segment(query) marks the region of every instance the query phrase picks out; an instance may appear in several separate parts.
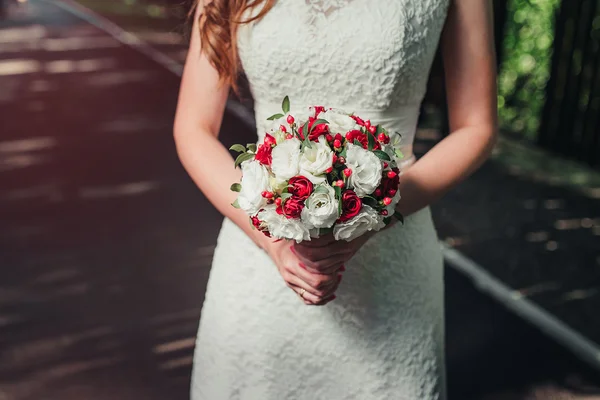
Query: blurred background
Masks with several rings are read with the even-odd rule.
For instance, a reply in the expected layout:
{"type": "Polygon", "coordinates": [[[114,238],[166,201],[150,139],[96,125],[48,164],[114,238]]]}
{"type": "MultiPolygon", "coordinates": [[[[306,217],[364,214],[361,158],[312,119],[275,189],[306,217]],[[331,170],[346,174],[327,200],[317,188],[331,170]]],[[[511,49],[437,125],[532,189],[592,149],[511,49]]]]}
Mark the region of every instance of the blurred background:
{"type": "MultiPolygon", "coordinates": [[[[187,399],[194,341],[212,255],[221,218],[186,175],[177,158],[171,132],[182,64],[185,58],[189,2],[181,0],[0,0],[0,400],[111,399],[187,399]]],[[[532,399],[600,399],[600,0],[495,0],[501,137],[491,159],[473,176],[432,208],[446,258],[447,356],[451,399],[511,400],[532,399]]],[[[431,73],[430,86],[422,111],[416,150],[422,154],[447,134],[441,61],[437,59],[431,73]]],[[[246,89],[241,99],[230,96],[221,135],[224,144],[242,142],[254,133],[251,97],[246,89]]]]}

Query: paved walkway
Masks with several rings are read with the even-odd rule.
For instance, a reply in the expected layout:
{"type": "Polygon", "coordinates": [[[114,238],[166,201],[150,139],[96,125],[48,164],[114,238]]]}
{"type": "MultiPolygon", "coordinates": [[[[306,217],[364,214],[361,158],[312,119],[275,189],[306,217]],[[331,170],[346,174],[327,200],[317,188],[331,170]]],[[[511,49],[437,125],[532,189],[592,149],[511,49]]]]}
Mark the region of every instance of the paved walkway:
{"type": "MultiPolygon", "coordinates": [[[[0,400],[139,399],[186,399],[194,337],[220,217],[188,179],[176,157],[171,131],[179,79],[174,74],[94,27],[48,2],[32,0],[27,12],[0,22],[0,370],[0,400]]],[[[465,278],[450,269],[447,273],[448,323],[448,358],[453,398],[515,400],[529,398],[587,398],[557,396],[583,386],[578,380],[586,379],[587,370],[560,348],[490,300],[481,296],[465,278]]],[[[242,141],[252,132],[232,114],[225,115],[222,137],[227,144],[242,141]]]]}

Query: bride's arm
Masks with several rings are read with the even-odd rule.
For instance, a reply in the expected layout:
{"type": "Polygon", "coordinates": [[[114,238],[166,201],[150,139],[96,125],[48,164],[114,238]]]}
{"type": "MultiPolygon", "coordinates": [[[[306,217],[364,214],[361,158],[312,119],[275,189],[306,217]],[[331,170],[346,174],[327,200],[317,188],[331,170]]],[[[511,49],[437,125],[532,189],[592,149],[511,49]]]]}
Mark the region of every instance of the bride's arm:
{"type": "Polygon", "coordinates": [[[259,247],[265,247],[267,239],[264,235],[252,229],[244,212],[231,206],[237,195],[229,189],[232,183],[240,181],[241,173],[239,169],[235,169],[230,152],[217,140],[230,87],[221,83],[217,72],[206,57],[201,51],[198,27],[195,22],[192,34],[190,46],[183,73],[174,125],[174,135],[178,154],[183,165],[193,180],[212,204],[225,216],[238,225],[259,247]]]}
{"type": "Polygon", "coordinates": [[[448,107],[451,133],[433,148],[402,175],[400,190],[402,197],[397,209],[404,215],[408,215],[434,202],[450,189],[472,173],[488,158],[495,142],[497,128],[496,65],[494,51],[493,22],[491,0],[452,0],[441,42],[446,81],[448,107]]]}
{"type": "Polygon", "coordinates": [[[225,216],[235,223],[260,247],[266,250],[275,263],[286,284],[294,291],[301,294],[302,299],[306,304],[322,305],[336,298],[332,295],[340,282],[335,272],[329,275],[313,274],[302,268],[300,261],[292,252],[288,243],[284,241],[276,242],[269,239],[257,230],[252,229],[247,215],[242,211],[231,206],[237,195],[230,190],[231,183],[240,182],[241,174],[240,169],[234,169],[234,162],[229,152],[218,140],[218,136],[229,91],[229,86],[221,84],[217,71],[201,51],[197,12],[188,55],[182,79],[174,126],[174,136],[179,157],[185,169],[210,202],[225,216]]]}

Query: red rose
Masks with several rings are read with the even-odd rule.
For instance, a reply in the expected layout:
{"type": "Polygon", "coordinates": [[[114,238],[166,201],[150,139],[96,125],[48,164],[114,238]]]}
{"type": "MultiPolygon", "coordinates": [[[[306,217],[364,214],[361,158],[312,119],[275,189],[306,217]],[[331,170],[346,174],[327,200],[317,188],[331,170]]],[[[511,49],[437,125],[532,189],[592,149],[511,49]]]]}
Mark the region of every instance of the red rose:
{"type": "Polygon", "coordinates": [[[300,200],[304,200],[309,197],[313,190],[313,185],[310,180],[303,176],[294,176],[289,181],[289,185],[288,192],[292,194],[296,198],[300,200]]]}
{"type": "Polygon", "coordinates": [[[396,193],[398,191],[399,185],[399,175],[396,174],[393,178],[390,179],[385,173],[381,184],[382,194],[385,198],[386,196],[393,197],[396,193]]]}
{"type": "Polygon", "coordinates": [[[358,125],[359,124],[361,126],[365,126],[365,121],[359,117],[354,115],[351,115],[351,119],[352,117],[358,125]]]}
{"type": "Polygon", "coordinates": [[[301,213],[304,206],[304,202],[296,197],[291,197],[284,202],[282,206],[283,215],[285,215],[288,219],[295,218],[300,218],[301,213]]]}
{"type": "MultiPolygon", "coordinates": [[[[347,132],[345,136],[346,140],[353,144],[354,144],[354,140],[358,140],[364,149],[368,149],[368,138],[367,134],[359,130],[354,130],[347,132]]],[[[373,150],[380,150],[382,145],[376,140],[374,140],[373,150]]]]}
{"type": "MultiPolygon", "coordinates": [[[[325,135],[329,133],[329,128],[327,124],[319,124],[313,127],[314,123],[318,118],[313,117],[309,117],[308,124],[309,129],[310,133],[309,139],[313,141],[317,141],[320,136],[325,135]]],[[[303,141],[305,137],[303,131],[304,125],[297,129],[303,141]]]]}
{"type": "Polygon", "coordinates": [[[272,149],[276,142],[275,138],[272,135],[266,134],[264,140],[263,144],[259,145],[255,158],[259,162],[264,165],[270,166],[272,162],[272,149]]]}
{"type": "Polygon", "coordinates": [[[344,222],[356,216],[360,211],[362,207],[362,203],[361,199],[357,196],[355,192],[351,190],[346,190],[342,195],[342,214],[339,219],[340,222],[344,222]]]}

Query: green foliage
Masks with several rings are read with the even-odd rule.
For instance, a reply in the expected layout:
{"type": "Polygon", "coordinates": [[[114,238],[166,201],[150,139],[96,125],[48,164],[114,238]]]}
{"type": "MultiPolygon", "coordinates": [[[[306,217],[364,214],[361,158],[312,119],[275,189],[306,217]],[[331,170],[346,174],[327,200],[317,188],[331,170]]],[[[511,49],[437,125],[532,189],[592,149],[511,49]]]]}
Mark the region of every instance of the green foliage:
{"type": "Polygon", "coordinates": [[[535,139],[540,124],[540,120],[545,100],[545,89],[550,74],[554,33],[554,23],[556,12],[560,4],[560,0],[508,0],[508,11],[503,48],[503,58],[498,81],[499,94],[498,100],[500,123],[501,129],[519,134],[528,139],[535,139]]]}

